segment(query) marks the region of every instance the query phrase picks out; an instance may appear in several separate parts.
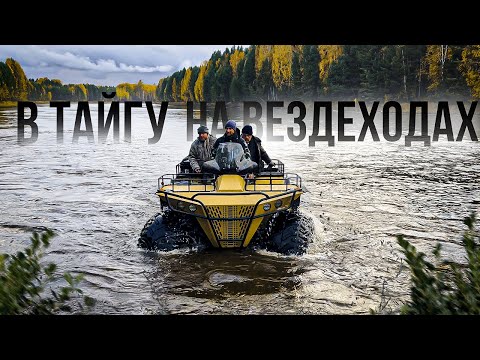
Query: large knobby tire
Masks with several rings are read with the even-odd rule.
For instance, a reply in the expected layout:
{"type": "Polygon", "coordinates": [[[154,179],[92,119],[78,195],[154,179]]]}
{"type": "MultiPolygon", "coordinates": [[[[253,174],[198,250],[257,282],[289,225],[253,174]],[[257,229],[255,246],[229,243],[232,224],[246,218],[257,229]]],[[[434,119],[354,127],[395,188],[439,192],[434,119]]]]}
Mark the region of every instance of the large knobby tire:
{"type": "Polygon", "coordinates": [[[276,219],[277,223],[276,229],[271,236],[269,243],[269,249],[285,255],[302,255],[307,251],[308,245],[312,240],[314,236],[314,224],[312,219],[303,215],[297,211],[296,211],[291,214],[280,216],[276,219]]]}
{"type": "Polygon", "coordinates": [[[176,213],[169,211],[165,211],[165,212],[157,214],[149,219],[144,226],[140,234],[138,241],[138,246],[145,249],[150,250],[170,251],[176,249],[186,247],[191,247],[197,244],[197,239],[191,236],[191,229],[195,224],[191,223],[196,219],[191,219],[176,213]]]}

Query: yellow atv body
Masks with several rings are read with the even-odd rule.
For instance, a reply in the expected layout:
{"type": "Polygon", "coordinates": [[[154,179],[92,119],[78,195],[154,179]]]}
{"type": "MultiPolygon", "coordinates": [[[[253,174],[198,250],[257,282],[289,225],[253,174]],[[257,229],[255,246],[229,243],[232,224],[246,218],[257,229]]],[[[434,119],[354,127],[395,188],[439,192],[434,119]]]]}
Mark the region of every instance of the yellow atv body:
{"type": "Polygon", "coordinates": [[[302,192],[301,179],[297,174],[285,174],[283,170],[283,164],[276,160],[276,166],[272,169],[258,173],[254,178],[247,174],[243,175],[233,174],[203,174],[183,173],[181,166],[177,166],[177,173],[164,175],[159,178],[158,194],[162,208],[167,207],[173,212],[194,217],[213,246],[217,248],[236,248],[247,247],[262,223],[267,223],[269,219],[277,213],[288,211],[298,206],[302,192]]]}

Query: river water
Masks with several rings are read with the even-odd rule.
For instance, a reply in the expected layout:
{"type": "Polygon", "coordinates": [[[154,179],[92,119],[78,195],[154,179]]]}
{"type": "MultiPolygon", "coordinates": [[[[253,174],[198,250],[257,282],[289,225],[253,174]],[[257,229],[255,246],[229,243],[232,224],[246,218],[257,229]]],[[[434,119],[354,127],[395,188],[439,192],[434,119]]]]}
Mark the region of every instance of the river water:
{"type": "MultiPolygon", "coordinates": [[[[364,142],[341,142],[330,148],[323,141],[309,148],[308,139],[298,142],[288,140],[285,127],[293,124],[292,115],[283,114],[283,125],[275,125],[274,135],[285,135],[285,141],[267,141],[265,130],[263,143],[270,156],[284,161],[287,172],[299,173],[308,192],[302,196],[302,212],[314,218],[316,230],[307,254],[300,256],[283,256],[263,250],[177,250],[170,253],[150,252],[137,248],[137,238],[145,222],[160,209],[155,193],[158,176],[175,171],[175,166],[188,152],[190,144],[186,135],[186,109],[169,107],[162,137],[158,143],[149,146],[147,141],[153,134],[146,107],[132,110],[132,143],[123,142],[123,105],[121,105],[121,143],[115,144],[110,130],[106,145],[97,142],[97,106],[91,103],[96,143],[90,144],[82,137],[78,144],[72,144],[76,104],[65,110],[64,145],[56,142],[56,110],[39,104],[37,123],[39,127],[39,139],[31,145],[17,145],[16,107],[0,109],[0,252],[13,253],[28,244],[32,230],[53,229],[57,235],[48,251],[47,260],[57,262],[60,272],[85,273],[81,288],[97,302],[88,312],[98,314],[363,314],[372,310],[397,311],[409,294],[409,274],[403,263],[395,235],[402,233],[421,250],[429,253],[437,242],[442,242],[445,257],[458,262],[464,262],[461,241],[464,217],[480,208],[480,144],[472,141],[448,142],[444,135],[429,148],[418,142],[407,148],[404,142],[373,142],[369,134],[364,142]]],[[[363,121],[358,111],[352,113],[355,125],[347,125],[347,134],[358,136],[363,121]]],[[[452,104],[455,137],[461,120],[452,104]]],[[[307,138],[312,132],[312,113],[307,112],[307,138]]],[[[480,132],[478,108],[474,120],[476,131],[480,132]]],[[[429,115],[431,126],[435,116],[433,112],[429,115]]],[[[381,124],[381,113],[375,119],[381,124]]]]}

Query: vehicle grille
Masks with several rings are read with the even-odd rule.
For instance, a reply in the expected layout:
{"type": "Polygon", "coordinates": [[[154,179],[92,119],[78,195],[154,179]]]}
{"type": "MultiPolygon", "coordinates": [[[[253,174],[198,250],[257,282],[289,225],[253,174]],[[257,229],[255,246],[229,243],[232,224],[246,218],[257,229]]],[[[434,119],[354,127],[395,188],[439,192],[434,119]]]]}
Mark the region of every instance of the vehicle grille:
{"type": "Polygon", "coordinates": [[[234,241],[228,240],[222,240],[224,241],[219,241],[220,247],[223,248],[236,248],[241,247],[242,241],[238,240],[234,241]]]}
{"type": "Polygon", "coordinates": [[[249,219],[241,220],[237,218],[250,218],[253,214],[254,206],[230,206],[227,205],[223,206],[206,206],[210,218],[216,218],[216,220],[211,220],[212,227],[216,233],[219,240],[230,240],[229,242],[221,245],[223,247],[237,247],[241,246],[241,242],[245,237],[249,222],[249,219]],[[239,244],[235,241],[230,241],[233,240],[240,240],[239,244]]]}

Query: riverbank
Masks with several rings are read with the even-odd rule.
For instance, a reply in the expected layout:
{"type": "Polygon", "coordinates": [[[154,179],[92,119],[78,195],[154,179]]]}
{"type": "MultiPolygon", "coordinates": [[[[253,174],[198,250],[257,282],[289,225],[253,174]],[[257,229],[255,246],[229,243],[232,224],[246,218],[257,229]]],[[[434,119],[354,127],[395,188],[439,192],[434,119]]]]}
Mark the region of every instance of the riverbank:
{"type": "Polygon", "coordinates": [[[17,106],[17,102],[15,101],[0,101],[0,108],[11,107],[15,107],[17,106]]]}

